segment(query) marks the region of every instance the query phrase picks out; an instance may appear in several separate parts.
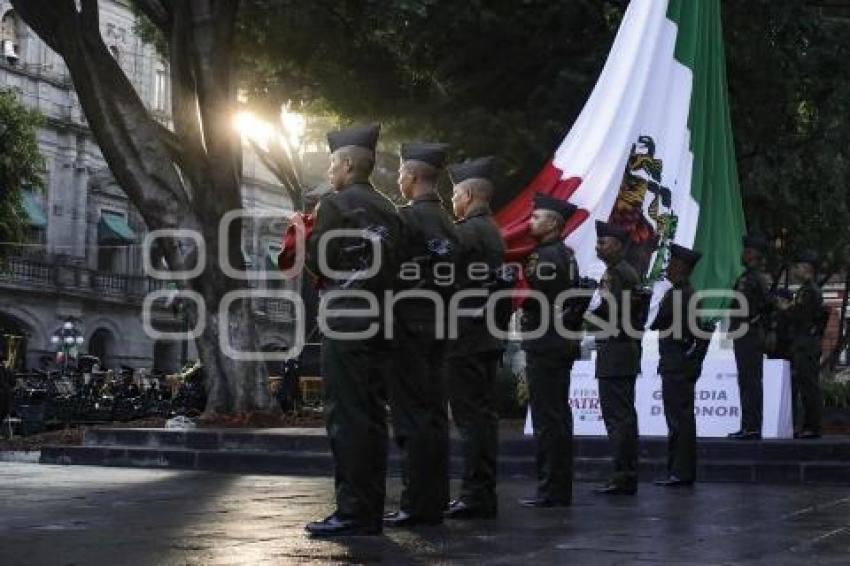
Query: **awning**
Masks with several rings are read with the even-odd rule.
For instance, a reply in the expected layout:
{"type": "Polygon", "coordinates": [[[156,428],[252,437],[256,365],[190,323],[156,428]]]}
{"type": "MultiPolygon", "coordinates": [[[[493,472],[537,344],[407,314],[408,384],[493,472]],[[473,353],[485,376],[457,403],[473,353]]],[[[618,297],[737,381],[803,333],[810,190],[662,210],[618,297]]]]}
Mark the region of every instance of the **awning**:
{"type": "Polygon", "coordinates": [[[23,197],[22,200],[23,207],[28,217],[27,223],[29,226],[42,229],[47,227],[47,218],[41,207],[36,200],[35,195],[31,192],[26,190],[22,192],[23,197]]]}
{"type": "Polygon", "coordinates": [[[271,243],[266,245],[266,250],[267,270],[278,270],[278,257],[281,253],[282,249],[280,245],[276,243],[272,244],[271,243]]]}
{"type": "Polygon", "coordinates": [[[98,225],[98,244],[103,245],[124,245],[136,242],[136,234],[128,224],[124,216],[120,214],[107,211],[102,211],[100,221],[98,225]]]}

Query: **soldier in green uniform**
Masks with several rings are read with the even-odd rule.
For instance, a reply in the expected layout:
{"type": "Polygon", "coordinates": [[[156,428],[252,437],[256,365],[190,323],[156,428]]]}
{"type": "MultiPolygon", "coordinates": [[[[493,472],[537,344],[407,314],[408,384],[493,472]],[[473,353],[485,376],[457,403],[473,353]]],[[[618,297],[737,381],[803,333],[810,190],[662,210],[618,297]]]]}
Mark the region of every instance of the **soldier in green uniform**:
{"type": "Polygon", "coordinates": [[[798,257],[792,271],[794,278],[801,284],[791,303],[781,303],[782,315],[787,321],[791,338],[791,352],[792,402],[795,409],[795,422],[799,429],[794,437],[805,439],[819,438],[821,434],[821,418],[823,403],[819,382],[823,302],[822,292],[816,282],[818,255],[812,250],[807,250],[798,257]],[[796,410],[798,395],[802,406],[802,415],[796,410]]]}
{"type": "Polygon", "coordinates": [[[314,228],[307,242],[306,267],[321,280],[324,313],[320,312],[325,326],[321,357],[326,427],[335,464],[336,511],[326,519],[307,524],[306,531],[316,537],[379,534],[382,530],[388,434],[385,415],[386,394],[381,365],[387,355],[380,326],[383,315],[368,316],[370,301],[363,294],[375,296],[379,305],[385,291],[392,288],[397,272],[395,254],[401,235],[401,222],[393,204],[374,189],[368,180],[373,169],[379,126],[373,125],[329,133],[328,142],[332,153],[328,176],[334,190],[317,205],[314,228]],[[323,236],[341,228],[361,234],[333,238],[320,245],[323,236]],[[378,264],[377,273],[369,275],[373,262],[378,264]],[[380,248],[380,259],[372,250],[380,248]],[[345,333],[332,338],[331,333],[345,333]]]}
{"type": "Polygon", "coordinates": [[[763,271],[764,255],[767,249],[767,241],[760,236],[748,235],[743,238],[742,262],[746,269],[735,283],[734,290],[746,297],[747,313],[730,319],[730,332],[739,330],[745,323],[748,327],[747,331],[733,343],[738,375],[741,410],[741,429],[727,436],[732,439],[749,440],[761,438],[763,410],[763,361],[765,345],[765,323],[771,305],[768,280],[763,271]]]}
{"type": "Polygon", "coordinates": [[[598,494],[609,495],[625,494],[632,495],[637,491],[638,424],[635,406],[635,388],[637,375],[640,371],[641,347],[639,338],[627,335],[626,329],[632,326],[625,318],[631,309],[625,304],[631,300],[631,293],[640,286],[640,278],[637,272],[624,258],[624,251],[628,241],[628,235],[625,229],[597,220],[597,256],[606,263],[606,270],[600,282],[600,291],[609,296],[616,309],[612,309],[605,300],[592,311],[594,315],[613,324],[615,328],[614,333],[597,338],[596,376],[598,380],[600,403],[604,422],[614,456],[614,472],[607,482],[593,491],[598,494]]]}
{"type": "Polygon", "coordinates": [[[445,161],[446,144],[424,143],[406,143],[401,146],[401,163],[398,183],[402,194],[410,203],[399,208],[403,229],[401,260],[397,289],[401,292],[421,292],[433,294],[432,298],[421,296],[398,299],[394,308],[395,368],[388,380],[393,429],[402,460],[402,489],[399,510],[384,517],[384,526],[405,527],[421,524],[439,524],[449,500],[448,455],[449,436],[443,373],[444,335],[437,332],[438,309],[441,325],[445,319],[445,305],[450,294],[450,280],[444,278],[454,270],[459,247],[454,227],[436,192],[438,178],[445,161]]]}
{"type": "MultiPolygon", "coordinates": [[[[468,297],[459,303],[459,309],[480,312],[478,316],[459,316],[458,339],[448,341],[446,359],[447,390],[452,415],[461,437],[464,462],[461,491],[458,498],[450,502],[444,515],[450,519],[495,518],[498,509],[496,491],[498,436],[498,419],[495,385],[497,366],[504,345],[488,330],[484,313],[486,297],[468,297]]],[[[494,191],[492,176],[493,157],[486,157],[448,167],[453,186],[452,202],[454,213],[459,219],[455,226],[461,247],[460,269],[456,286],[460,292],[470,289],[487,289],[504,259],[505,246],[498,228],[492,218],[489,204],[494,191]]],[[[449,313],[450,318],[458,313],[449,313]]]]}
{"type": "Polygon", "coordinates": [[[662,377],[662,394],[665,416],[668,428],[668,452],[667,477],[655,482],[659,487],[692,486],[696,475],[696,425],[694,407],[695,384],[699,377],[700,364],[692,358],[696,343],[690,324],[689,309],[694,290],[688,278],[702,254],[672,243],[670,250],[670,260],[666,276],[673,285],[662,298],[657,315],[651,326],[651,330],[659,330],[659,372],[662,377]]]}
{"type": "Polygon", "coordinates": [[[523,338],[522,347],[525,353],[531,415],[536,445],[537,491],[536,496],[519,501],[525,506],[534,507],[569,506],[572,500],[573,460],[572,450],[573,432],[573,420],[569,404],[570,374],[573,364],[579,353],[578,341],[568,339],[555,323],[555,317],[563,314],[563,304],[558,304],[558,295],[578,284],[578,267],[572,250],[565,245],[561,237],[566,222],[578,208],[566,201],[538,194],[534,199],[534,208],[529,224],[529,233],[539,244],[524,262],[524,273],[530,289],[542,293],[548,301],[544,304],[530,298],[523,303],[521,326],[523,332],[533,331],[541,327],[544,317],[548,319],[548,328],[540,338],[523,338]]]}

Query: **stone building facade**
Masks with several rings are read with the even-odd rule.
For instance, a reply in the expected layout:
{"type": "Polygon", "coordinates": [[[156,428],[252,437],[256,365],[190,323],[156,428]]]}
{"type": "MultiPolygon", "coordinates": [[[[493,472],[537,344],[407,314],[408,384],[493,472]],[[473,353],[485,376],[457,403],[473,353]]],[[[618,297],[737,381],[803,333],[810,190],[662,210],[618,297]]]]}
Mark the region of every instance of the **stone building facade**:
{"type": "MultiPolygon", "coordinates": [[[[74,322],[85,340],[79,351],[99,356],[107,368],[126,366],[174,371],[185,358],[195,358],[193,345],[172,341],[154,341],[144,333],[140,309],[146,293],[164,286],[143,273],[142,242],[147,231],[139,214],[110,173],[87,124],[64,62],[19,19],[7,0],[0,0],[2,55],[0,59],[0,88],[15,90],[24,104],[40,111],[46,120],[37,137],[45,161],[44,178],[47,190],[25,194],[25,205],[29,218],[28,240],[22,245],[8,245],[6,264],[0,268],[0,332],[24,336],[21,368],[42,368],[56,360],[57,348],[50,340],[68,319],[74,322]]],[[[107,45],[155,118],[168,125],[170,90],[167,63],[134,32],[135,18],[126,0],[101,0],[101,31],[107,45]]],[[[284,211],[292,207],[282,188],[250,152],[246,150],[243,187],[243,208],[284,211]]],[[[279,300],[254,299],[263,349],[272,350],[284,347],[292,341],[291,308],[279,300]]],[[[255,269],[269,269],[280,240],[281,221],[267,221],[254,224],[245,236],[245,253],[255,269]]],[[[184,323],[172,309],[163,307],[155,311],[156,326],[180,332],[184,323]]],[[[281,287],[284,283],[257,284],[281,287]]]]}

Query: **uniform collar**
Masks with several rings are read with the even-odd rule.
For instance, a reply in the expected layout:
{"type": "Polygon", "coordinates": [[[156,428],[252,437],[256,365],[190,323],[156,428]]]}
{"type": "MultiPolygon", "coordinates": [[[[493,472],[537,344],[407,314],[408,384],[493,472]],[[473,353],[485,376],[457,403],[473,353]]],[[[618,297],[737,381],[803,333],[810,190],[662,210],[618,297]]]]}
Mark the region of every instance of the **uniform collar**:
{"type": "Polygon", "coordinates": [[[412,205],[413,204],[425,202],[432,202],[441,203],[440,197],[436,194],[438,193],[432,191],[419,196],[414,198],[410,201],[412,205]]]}
{"type": "Polygon", "coordinates": [[[478,216],[491,216],[492,212],[489,206],[485,205],[480,205],[468,211],[467,215],[465,216],[464,221],[478,216]]]}

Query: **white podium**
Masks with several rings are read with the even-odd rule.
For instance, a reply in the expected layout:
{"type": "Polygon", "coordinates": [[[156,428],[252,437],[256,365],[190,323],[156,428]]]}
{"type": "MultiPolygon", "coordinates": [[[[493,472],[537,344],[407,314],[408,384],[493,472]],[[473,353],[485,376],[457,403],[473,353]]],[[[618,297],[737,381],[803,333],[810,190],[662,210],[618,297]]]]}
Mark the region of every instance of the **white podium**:
{"type": "MultiPolygon", "coordinates": [[[[730,356],[714,356],[709,352],[700,378],[696,385],[695,402],[697,437],[723,437],[740,429],[740,406],[736,363],[730,356]]],[[[763,394],[763,438],[793,438],[790,372],[790,363],[785,360],[766,359],[764,363],[763,394]]],[[[599,403],[597,381],[594,376],[595,361],[580,360],[575,363],[571,374],[570,401],[574,423],[574,434],[580,436],[606,436],[599,403]]],[[[636,387],[636,404],[640,436],[667,436],[667,429],[663,409],[661,378],[657,373],[658,357],[643,357],[642,372],[638,377],[636,387]]],[[[530,411],[525,424],[525,434],[532,434],[530,411]]]]}

